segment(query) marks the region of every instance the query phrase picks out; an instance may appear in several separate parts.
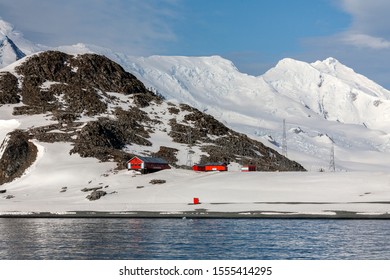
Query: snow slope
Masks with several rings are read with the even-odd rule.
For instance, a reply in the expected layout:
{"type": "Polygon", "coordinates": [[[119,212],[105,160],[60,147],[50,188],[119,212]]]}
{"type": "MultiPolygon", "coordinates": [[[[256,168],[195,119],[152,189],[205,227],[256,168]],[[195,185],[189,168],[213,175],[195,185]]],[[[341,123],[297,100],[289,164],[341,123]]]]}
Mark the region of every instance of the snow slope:
{"type": "Polygon", "coordinates": [[[281,173],[255,172],[251,173],[231,172],[216,172],[206,173],[177,169],[166,170],[148,175],[140,175],[125,170],[117,172],[113,170],[114,165],[110,163],[100,163],[96,160],[81,158],[77,155],[70,156],[66,151],[71,147],[64,143],[40,143],[42,154],[32,168],[20,179],[1,187],[7,188],[7,193],[0,197],[0,215],[16,215],[43,212],[58,214],[71,214],[77,211],[97,211],[127,214],[142,211],[152,211],[161,215],[179,214],[185,211],[218,212],[232,213],[237,212],[244,217],[257,214],[270,215],[280,215],[307,214],[325,216],[334,216],[341,211],[356,212],[360,215],[389,215],[390,209],[387,202],[390,198],[389,175],[382,172],[370,173],[364,172],[312,173],[281,173]],[[82,188],[101,187],[108,194],[98,201],[90,201],[86,199],[88,192],[83,192],[82,188]],[[164,179],[167,183],[160,185],[154,185],[149,182],[153,179],[164,179]],[[193,197],[200,198],[201,205],[192,205],[193,197]],[[13,195],[13,199],[5,199],[5,195],[13,195]],[[370,184],[366,184],[366,178],[370,178],[370,184]],[[74,174],[83,174],[75,177],[74,174]]]}

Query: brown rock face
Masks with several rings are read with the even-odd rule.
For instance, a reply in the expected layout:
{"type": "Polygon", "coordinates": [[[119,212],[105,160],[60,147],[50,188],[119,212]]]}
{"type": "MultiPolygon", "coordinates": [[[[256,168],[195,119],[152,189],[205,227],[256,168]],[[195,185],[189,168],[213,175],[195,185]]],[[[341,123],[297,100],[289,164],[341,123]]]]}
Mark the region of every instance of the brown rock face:
{"type": "Polygon", "coordinates": [[[178,143],[188,144],[189,139],[188,135],[191,134],[191,144],[202,144],[200,149],[209,155],[203,155],[199,163],[216,162],[239,162],[245,165],[256,165],[258,171],[306,171],[299,163],[290,160],[281,155],[273,149],[267,147],[260,142],[252,139],[243,134],[238,133],[230,129],[210,115],[203,113],[198,110],[187,105],[182,104],[180,107],[182,113],[187,113],[184,118],[184,123],[178,123],[175,118],[170,120],[171,129],[170,136],[178,143]]]}
{"type": "Polygon", "coordinates": [[[1,149],[4,149],[4,152],[0,160],[0,184],[12,181],[13,179],[21,176],[27,167],[28,167],[35,161],[37,154],[37,149],[35,145],[28,141],[28,137],[26,133],[20,131],[16,131],[11,133],[8,141],[2,144],[1,149]]]}
{"type": "Polygon", "coordinates": [[[6,73],[0,73],[0,104],[15,104],[20,102],[20,97],[18,94],[19,90],[18,89],[18,81],[16,77],[10,73],[8,72],[4,72],[6,73]]]}
{"type": "Polygon", "coordinates": [[[89,87],[96,88],[105,91],[120,92],[126,94],[138,93],[147,91],[144,85],[133,75],[127,72],[119,65],[103,56],[94,54],[86,54],[78,56],[72,56],[61,52],[53,51],[48,51],[32,57],[25,62],[24,64],[17,68],[17,72],[25,77],[24,83],[29,84],[34,86],[38,86],[47,81],[51,81],[77,85],[84,89],[89,87]]]}
{"type": "MultiPolygon", "coordinates": [[[[93,54],[88,54],[77,56],[72,56],[61,52],[53,51],[48,51],[32,57],[20,66],[16,68],[17,73],[23,76],[22,88],[20,93],[27,108],[18,109],[14,112],[17,114],[33,114],[65,110],[65,108],[71,108],[74,113],[80,114],[84,112],[88,115],[95,115],[103,112],[107,109],[107,105],[102,99],[102,94],[104,97],[105,92],[117,92],[125,94],[143,93],[144,94],[149,93],[144,85],[134,76],[126,71],[119,65],[105,57],[93,54]]],[[[5,81],[9,84],[13,78],[9,77],[5,81]]],[[[7,96],[11,95],[11,91],[7,91],[7,96]]],[[[12,97],[16,94],[12,92],[12,97]]]]}

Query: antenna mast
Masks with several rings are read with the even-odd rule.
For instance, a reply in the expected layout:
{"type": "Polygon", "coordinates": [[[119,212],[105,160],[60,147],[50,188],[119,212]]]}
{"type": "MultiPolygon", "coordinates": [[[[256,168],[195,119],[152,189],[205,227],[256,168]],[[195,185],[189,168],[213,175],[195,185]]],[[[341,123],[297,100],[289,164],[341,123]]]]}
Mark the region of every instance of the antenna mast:
{"type": "Polygon", "coordinates": [[[283,128],[282,145],[282,155],[286,157],[287,157],[287,141],[286,130],[286,126],[285,119],[283,119],[283,128]]]}
{"type": "Polygon", "coordinates": [[[334,149],[334,142],[332,141],[331,151],[330,156],[329,169],[331,172],[335,172],[335,164],[334,149]]]}
{"type": "Polygon", "coordinates": [[[190,167],[192,167],[192,152],[193,154],[192,147],[192,141],[191,130],[192,129],[188,128],[188,145],[187,158],[186,165],[190,167]]]}

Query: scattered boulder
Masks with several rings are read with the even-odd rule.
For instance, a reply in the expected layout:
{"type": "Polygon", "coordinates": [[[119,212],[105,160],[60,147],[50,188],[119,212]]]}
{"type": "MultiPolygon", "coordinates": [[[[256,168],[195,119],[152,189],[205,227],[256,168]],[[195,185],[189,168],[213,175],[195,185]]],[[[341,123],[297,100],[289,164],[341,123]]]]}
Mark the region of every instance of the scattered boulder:
{"type": "Polygon", "coordinates": [[[102,189],[104,187],[95,187],[93,188],[84,188],[80,191],[84,192],[95,191],[102,189]]]}
{"type": "Polygon", "coordinates": [[[93,191],[90,195],[89,194],[86,198],[90,200],[91,201],[97,200],[106,195],[107,193],[107,192],[99,190],[97,190],[93,191]]]}
{"type": "Polygon", "coordinates": [[[155,184],[162,184],[166,183],[166,180],[158,179],[153,179],[148,183],[155,184]]]}
{"type": "Polygon", "coordinates": [[[0,194],[6,193],[6,189],[2,190],[0,190],[0,194]]]}

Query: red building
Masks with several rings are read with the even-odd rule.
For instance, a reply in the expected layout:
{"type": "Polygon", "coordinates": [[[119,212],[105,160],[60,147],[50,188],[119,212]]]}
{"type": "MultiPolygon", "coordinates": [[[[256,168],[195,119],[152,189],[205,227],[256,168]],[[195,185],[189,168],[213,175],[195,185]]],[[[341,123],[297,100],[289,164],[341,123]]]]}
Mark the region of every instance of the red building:
{"type": "Polygon", "coordinates": [[[204,171],[202,172],[209,171],[228,171],[228,168],[226,163],[207,163],[205,164],[200,164],[194,165],[192,169],[195,171],[204,171]]]}
{"type": "Polygon", "coordinates": [[[169,164],[164,160],[160,158],[148,157],[135,156],[127,162],[127,166],[128,170],[138,170],[142,172],[143,173],[148,173],[170,168],[169,164]]]}
{"type": "Polygon", "coordinates": [[[241,169],[242,172],[247,172],[256,171],[256,166],[254,165],[246,165],[248,166],[243,166],[241,169]]]}

